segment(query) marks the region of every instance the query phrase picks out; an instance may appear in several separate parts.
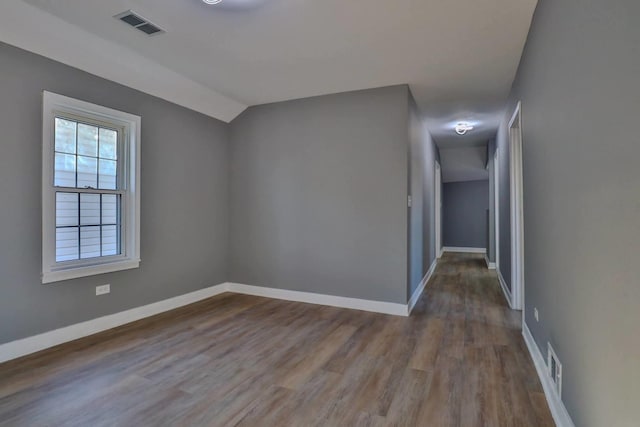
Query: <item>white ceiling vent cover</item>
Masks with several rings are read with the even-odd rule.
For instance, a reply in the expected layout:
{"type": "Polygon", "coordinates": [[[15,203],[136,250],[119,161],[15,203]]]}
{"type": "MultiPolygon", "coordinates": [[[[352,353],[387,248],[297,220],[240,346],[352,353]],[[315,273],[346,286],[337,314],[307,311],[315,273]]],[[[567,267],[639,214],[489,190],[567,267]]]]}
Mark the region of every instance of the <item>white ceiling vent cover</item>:
{"type": "Polygon", "coordinates": [[[127,24],[141,31],[150,36],[164,33],[165,31],[145,18],[144,18],[137,13],[130,10],[116,15],[114,17],[127,24]]]}

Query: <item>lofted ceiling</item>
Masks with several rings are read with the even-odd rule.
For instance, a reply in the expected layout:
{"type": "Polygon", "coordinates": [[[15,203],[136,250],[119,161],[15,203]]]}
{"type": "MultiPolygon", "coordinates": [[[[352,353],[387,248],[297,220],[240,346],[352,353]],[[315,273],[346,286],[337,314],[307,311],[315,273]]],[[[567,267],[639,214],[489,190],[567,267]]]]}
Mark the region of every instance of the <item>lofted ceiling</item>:
{"type": "MultiPolygon", "coordinates": [[[[247,106],[352,90],[408,83],[429,128],[440,145],[477,144],[482,132],[495,132],[499,115],[515,75],[537,0],[225,0],[219,5],[206,5],[199,0],[10,0],[0,6],[0,37],[9,37],[6,41],[54,58],[99,75],[109,74],[108,65],[92,70],[88,56],[114,52],[127,57],[128,68],[149,70],[135,64],[134,55],[143,64],[157,64],[160,76],[156,84],[159,96],[167,98],[165,78],[174,73],[194,99],[192,108],[229,122],[247,106]],[[148,37],[111,17],[130,8],[165,30],[164,34],[148,37]],[[461,119],[478,122],[475,136],[451,141],[451,123],[461,119]],[[92,53],[86,47],[74,65],[74,50],[82,43],[95,45],[98,41],[113,48],[92,53]],[[47,14],[52,20],[39,15],[37,22],[31,21],[35,13],[14,14],[20,4],[47,14]],[[57,47],[42,47],[45,41],[54,34],[59,40],[57,47]],[[35,30],[35,34],[21,36],[15,32],[35,30]],[[58,33],[68,32],[67,43],[58,33]],[[16,18],[21,18],[20,25],[10,23],[16,18]],[[63,21],[72,25],[62,31],[63,21]]],[[[185,94],[180,104],[190,103],[185,94]]]]}

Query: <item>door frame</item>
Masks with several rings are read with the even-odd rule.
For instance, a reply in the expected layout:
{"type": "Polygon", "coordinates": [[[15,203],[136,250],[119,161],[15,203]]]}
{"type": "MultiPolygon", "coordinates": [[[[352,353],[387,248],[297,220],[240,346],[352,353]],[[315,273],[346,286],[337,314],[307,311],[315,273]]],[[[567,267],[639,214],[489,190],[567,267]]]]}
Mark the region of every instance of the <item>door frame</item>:
{"type": "Polygon", "coordinates": [[[499,159],[500,161],[499,150],[496,148],[494,155],[494,235],[495,261],[496,271],[500,272],[500,205],[499,200],[500,190],[499,181],[500,177],[499,170],[499,159]]]}
{"type": "Polygon", "coordinates": [[[509,138],[510,160],[510,196],[511,201],[510,205],[511,221],[511,261],[512,307],[517,310],[523,310],[524,306],[524,292],[525,288],[524,277],[524,230],[523,199],[523,156],[522,133],[522,119],[521,102],[518,103],[508,126],[509,138]]]}
{"type": "Polygon", "coordinates": [[[438,259],[441,258],[443,252],[442,249],[442,180],[441,165],[437,160],[435,163],[435,196],[434,194],[435,202],[435,234],[436,256],[438,259]]]}

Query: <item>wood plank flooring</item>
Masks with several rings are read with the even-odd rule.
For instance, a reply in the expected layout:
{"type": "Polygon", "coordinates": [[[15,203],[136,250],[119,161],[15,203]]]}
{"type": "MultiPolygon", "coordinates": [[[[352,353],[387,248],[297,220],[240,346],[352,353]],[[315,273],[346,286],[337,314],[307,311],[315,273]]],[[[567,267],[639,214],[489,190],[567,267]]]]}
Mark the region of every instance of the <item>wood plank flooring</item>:
{"type": "Polygon", "coordinates": [[[533,365],[520,334],[520,315],[507,308],[494,273],[487,271],[483,258],[475,255],[445,254],[411,318],[406,318],[248,296],[227,294],[0,365],[0,426],[450,426],[554,426],[533,365]]]}

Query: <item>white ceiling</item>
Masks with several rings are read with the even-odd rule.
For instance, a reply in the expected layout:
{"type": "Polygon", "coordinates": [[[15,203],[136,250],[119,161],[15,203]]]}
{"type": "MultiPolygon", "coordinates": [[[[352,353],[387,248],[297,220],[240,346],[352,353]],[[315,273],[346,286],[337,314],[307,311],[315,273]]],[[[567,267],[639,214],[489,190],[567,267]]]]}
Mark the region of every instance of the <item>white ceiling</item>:
{"type": "Polygon", "coordinates": [[[466,181],[486,180],[490,178],[486,168],[485,168],[487,156],[487,147],[485,146],[450,148],[440,148],[440,159],[444,183],[466,181]]]}
{"type": "MultiPolygon", "coordinates": [[[[36,27],[30,26],[32,13],[23,13],[20,24],[0,31],[0,36],[20,46],[21,38],[30,37],[32,45],[42,44],[55,33],[73,30],[82,40],[69,44],[60,39],[56,48],[48,48],[50,55],[73,66],[73,49],[83,42],[93,44],[95,35],[128,58],[138,55],[142,64],[156,63],[164,74],[174,73],[189,84],[196,102],[190,107],[228,122],[246,106],[352,90],[408,83],[434,137],[440,146],[455,144],[477,144],[482,130],[495,132],[499,115],[514,78],[537,0],[224,0],[219,6],[208,6],[196,0],[23,0],[58,18],[48,22],[41,15],[36,27]],[[166,34],[148,37],[111,17],[128,9],[132,9],[166,30],[166,34]],[[465,139],[449,140],[453,132],[449,123],[460,119],[476,120],[478,130],[465,139]],[[78,27],[62,31],[60,19],[78,27]],[[19,36],[17,32],[30,30],[31,35],[19,36]]],[[[11,24],[7,12],[25,5],[21,0],[10,0],[0,5],[0,27],[11,24]]],[[[100,75],[110,73],[102,69],[93,70],[86,59],[79,67],[100,75]]],[[[158,82],[156,89],[161,97],[168,98],[162,91],[166,83],[158,82]]],[[[83,57],[90,55],[85,47],[83,57]]]]}
{"type": "Polygon", "coordinates": [[[224,121],[229,122],[244,110],[247,106],[221,94],[141,55],[128,48],[102,38],[83,30],[19,0],[0,1],[0,41],[19,47],[105,78],[128,86],[224,121]]]}

